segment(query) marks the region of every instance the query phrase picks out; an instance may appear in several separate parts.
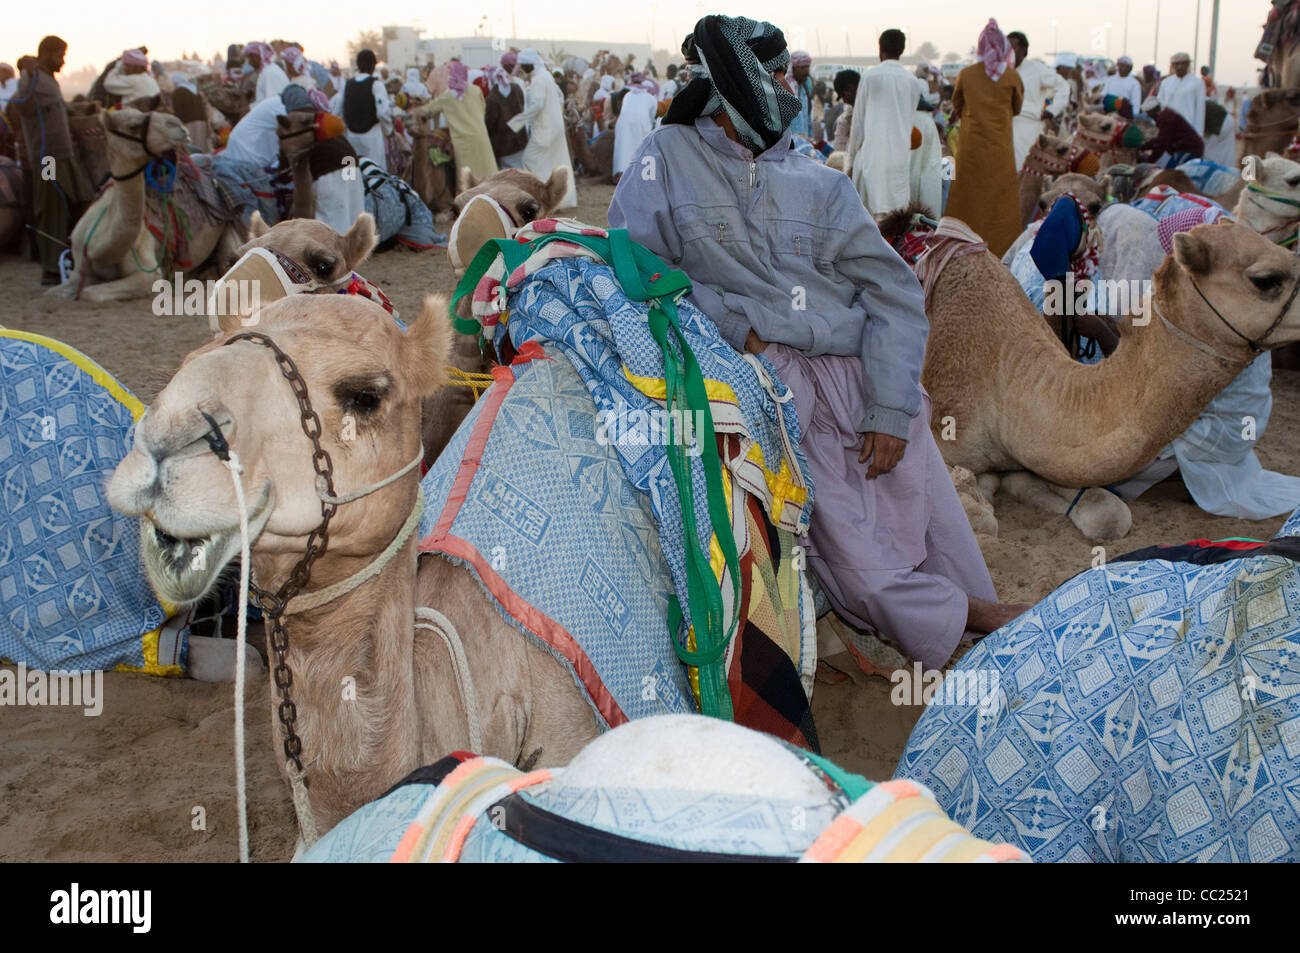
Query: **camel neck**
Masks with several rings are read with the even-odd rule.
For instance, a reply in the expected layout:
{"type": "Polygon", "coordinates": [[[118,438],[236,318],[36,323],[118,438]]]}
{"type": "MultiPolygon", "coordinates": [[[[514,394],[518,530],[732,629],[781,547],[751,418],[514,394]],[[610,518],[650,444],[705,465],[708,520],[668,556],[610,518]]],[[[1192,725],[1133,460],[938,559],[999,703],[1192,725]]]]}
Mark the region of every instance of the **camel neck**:
{"type": "Polygon", "coordinates": [[[96,227],[87,244],[87,251],[92,259],[105,262],[116,262],[127,256],[139,239],[145,216],[145,173],[129,176],[139,165],[121,157],[110,156],[109,167],[114,179],[107,196],[108,207],[102,220],[98,221],[96,227]]]}
{"type": "MultiPolygon", "coordinates": [[[[376,797],[417,766],[421,750],[414,686],[414,594],[417,558],[415,538],[409,539],[379,573],[348,593],[320,607],[284,617],[289,639],[288,662],[292,675],[292,695],[297,711],[296,731],[303,743],[302,758],[315,814],[324,830],[354,809],[376,797]]],[[[343,557],[326,553],[313,570],[313,592],[350,576],[373,560],[374,554],[343,557]]],[[[278,752],[283,742],[282,730],[273,714],[278,752]]],[[[268,644],[268,660],[273,670],[276,663],[275,651],[268,644]]],[[[272,712],[281,701],[272,682],[272,712]]],[[[286,567],[276,560],[280,573],[267,578],[282,579],[286,567]]]]}

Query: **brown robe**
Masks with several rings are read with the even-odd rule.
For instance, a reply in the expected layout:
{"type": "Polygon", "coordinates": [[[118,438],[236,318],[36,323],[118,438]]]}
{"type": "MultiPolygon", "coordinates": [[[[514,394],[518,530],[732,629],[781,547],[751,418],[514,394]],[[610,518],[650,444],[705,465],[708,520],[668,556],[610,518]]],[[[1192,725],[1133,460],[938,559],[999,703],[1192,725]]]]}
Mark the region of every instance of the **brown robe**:
{"type": "Polygon", "coordinates": [[[1018,180],[1014,156],[1013,119],[1020,111],[1023,99],[1023,83],[1014,69],[1008,68],[996,84],[989,79],[981,62],[960,70],[953,93],[953,110],[960,110],[960,126],[956,154],[956,169],[944,215],[961,219],[985,240],[994,256],[1000,257],[1021,233],[1018,180]]]}
{"type": "Polygon", "coordinates": [[[486,98],[485,124],[496,160],[522,152],[528,143],[527,129],[511,130],[507,124],[509,120],[523,111],[525,100],[523,88],[513,83],[510,96],[503,96],[493,85],[486,98]]]}

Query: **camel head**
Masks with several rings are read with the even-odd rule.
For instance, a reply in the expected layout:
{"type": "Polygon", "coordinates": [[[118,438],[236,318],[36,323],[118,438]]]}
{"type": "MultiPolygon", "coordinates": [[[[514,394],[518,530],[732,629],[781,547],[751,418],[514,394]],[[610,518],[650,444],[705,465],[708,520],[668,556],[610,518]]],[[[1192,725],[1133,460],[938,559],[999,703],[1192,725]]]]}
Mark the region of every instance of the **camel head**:
{"type": "Polygon", "coordinates": [[[1293,117],[1300,109],[1300,88],[1274,88],[1262,90],[1252,98],[1247,116],[1248,123],[1252,125],[1260,125],[1293,117]]]}
{"type": "Polygon", "coordinates": [[[323,284],[333,286],[341,283],[368,258],[379,240],[374,220],[368,212],[360,214],[347,233],[342,235],[323,222],[312,219],[289,219],[269,228],[258,212],[254,211],[249,228],[250,240],[237,251],[240,256],[253,247],[268,248],[295,262],[314,278],[323,284]]]}
{"type": "Polygon", "coordinates": [[[277,122],[281,153],[290,164],[310,154],[316,143],[343,135],[345,128],[341,119],[326,112],[318,112],[313,109],[296,109],[277,117],[277,122]]]}
{"type": "MultiPolygon", "coordinates": [[[[244,339],[230,344],[225,336],[190,354],[136,426],[135,445],[116,470],[108,486],[108,501],[119,513],[140,518],[142,559],[153,588],[162,599],[185,606],[201,599],[240,550],[239,511],[230,473],[209,445],[214,426],[240,461],[255,572],[264,585],[278,586],[305,549],[306,537],[321,521],[321,503],[312,462],[313,446],[303,429],[298,403],[270,348],[244,339]]],[[[408,464],[420,451],[421,400],[444,384],[451,333],[445,298],[427,297],[420,315],[404,333],[381,307],[363,298],[346,295],[297,295],[277,300],[260,311],[257,328],[295,361],[321,424],[320,445],[333,459],[335,495],[345,495],[380,481],[408,464]]],[[[412,472],[372,494],[338,507],[331,524],[329,548],[312,577],[327,585],[345,573],[323,561],[361,557],[380,551],[396,534],[414,502],[419,472],[412,472]]]]}
{"type": "MultiPolygon", "coordinates": [[[[1300,201],[1300,164],[1273,152],[1269,152],[1263,159],[1256,156],[1247,156],[1243,158],[1242,178],[1248,183],[1292,201],[1300,201]]],[[[1293,205],[1288,208],[1273,206],[1269,210],[1280,216],[1293,217],[1300,214],[1293,205]]]]}
{"type": "Polygon", "coordinates": [[[1091,138],[1110,140],[1115,135],[1120,123],[1119,118],[1114,115],[1097,112],[1082,112],[1079,117],[1079,126],[1091,138]]]}
{"type": "Polygon", "coordinates": [[[1056,175],[1068,170],[1071,145],[1069,140],[1042,133],[1032,145],[1023,166],[1026,170],[1047,175],[1056,175]]]}
{"type": "Polygon", "coordinates": [[[1222,221],[1173,235],[1173,251],[1155,273],[1155,296],[1161,312],[1188,333],[1206,343],[1224,356],[1238,358],[1243,366],[1257,354],[1243,338],[1257,341],[1267,351],[1300,339],[1300,296],[1295,296],[1296,283],[1300,280],[1300,264],[1295,255],[1242,225],[1222,221]]]}
{"type": "Polygon", "coordinates": [[[479,194],[488,194],[513,216],[516,228],[553,214],[563,200],[568,188],[568,167],[557,166],[548,180],[544,182],[535,175],[519,169],[504,169],[482,180],[476,178],[468,167],[463,167],[458,178],[458,193],[453,203],[453,212],[458,217],[470,199],[479,194]]]}
{"type": "Polygon", "coordinates": [[[1088,176],[1078,173],[1067,173],[1057,177],[1039,198],[1039,209],[1045,213],[1051,210],[1057,200],[1067,192],[1074,192],[1094,218],[1099,214],[1106,200],[1109,186],[1109,177],[1105,178],[1100,183],[1088,176]]]}
{"type": "Polygon", "coordinates": [[[190,137],[184,125],[178,117],[169,113],[141,112],[132,108],[100,113],[100,119],[107,133],[106,150],[113,165],[128,165],[133,169],[153,157],[168,154],[188,143],[190,137]]]}

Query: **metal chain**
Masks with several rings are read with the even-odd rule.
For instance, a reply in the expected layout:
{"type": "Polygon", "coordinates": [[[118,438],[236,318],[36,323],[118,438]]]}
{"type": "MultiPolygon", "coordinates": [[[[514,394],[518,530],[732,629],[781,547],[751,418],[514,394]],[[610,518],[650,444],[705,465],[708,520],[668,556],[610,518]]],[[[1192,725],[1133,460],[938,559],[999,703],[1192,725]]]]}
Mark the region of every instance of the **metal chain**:
{"type": "MultiPolygon", "coordinates": [[[[305,552],[287,578],[274,593],[253,585],[252,590],[261,604],[269,626],[268,641],[277,656],[272,679],[280,694],[277,715],[285,734],[283,747],[286,758],[301,773],[302,743],[295,730],[297,710],[291,696],[292,674],[287,664],[289,641],[283,617],[286,606],[293,597],[307,586],[314,562],[325,553],[329,542],[329,524],[338,506],[321,500],[322,522],[309,534],[305,552]]],[[[244,340],[264,346],[272,351],[281,373],[288,382],[299,404],[302,429],[313,445],[312,464],[318,478],[322,478],[329,496],[335,496],[332,459],[320,442],[323,426],[311,403],[307,385],[295,363],[270,337],[259,332],[244,332],[227,339],[226,345],[244,340]]]]}

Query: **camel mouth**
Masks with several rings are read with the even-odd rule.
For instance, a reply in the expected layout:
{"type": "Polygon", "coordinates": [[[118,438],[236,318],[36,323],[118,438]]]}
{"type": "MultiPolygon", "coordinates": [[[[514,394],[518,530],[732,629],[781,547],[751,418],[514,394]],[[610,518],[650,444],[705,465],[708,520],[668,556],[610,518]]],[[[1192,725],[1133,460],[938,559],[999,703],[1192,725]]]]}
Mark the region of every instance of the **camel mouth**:
{"type": "MultiPolygon", "coordinates": [[[[165,601],[184,607],[197,603],[214,587],[227,566],[237,559],[241,546],[238,526],[197,536],[175,536],[151,514],[140,517],[140,537],[141,553],[147,576],[156,594],[165,601]]],[[[247,515],[250,543],[257,537],[269,517],[269,491],[264,493],[247,515]]]]}

